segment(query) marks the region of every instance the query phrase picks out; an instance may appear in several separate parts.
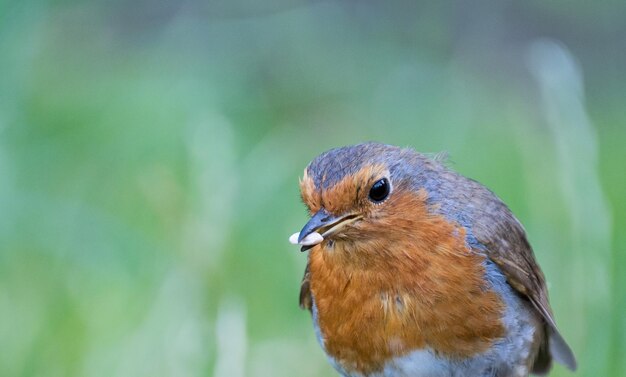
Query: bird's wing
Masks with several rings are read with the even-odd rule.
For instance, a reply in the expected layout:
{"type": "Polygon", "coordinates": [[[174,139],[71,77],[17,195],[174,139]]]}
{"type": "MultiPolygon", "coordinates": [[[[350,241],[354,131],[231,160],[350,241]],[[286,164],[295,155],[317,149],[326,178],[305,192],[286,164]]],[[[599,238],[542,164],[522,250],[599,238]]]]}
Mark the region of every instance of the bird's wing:
{"type": "Polygon", "coordinates": [[[304,275],[302,279],[299,300],[299,304],[302,309],[306,309],[311,311],[312,307],[312,297],[310,289],[310,275],[309,262],[307,259],[307,264],[305,270],[304,275]]]}
{"type": "MultiPolygon", "coordinates": [[[[576,370],[576,360],[570,348],[560,334],[556,326],[548,299],[547,289],[544,276],[535,259],[533,251],[527,239],[523,227],[504,204],[498,200],[481,203],[484,211],[471,229],[478,242],[485,246],[488,257],[499,267],[506,277],[509,284],[517,291],[528,298],[534,307],[540,314],[546,323],[550,354],[558,361],[572,370],[576,370]]],[[[538,360],[545,364],[544,368],[549,368],[549,354],[540,355],[538,360]]],[[[537,365],[537,371],[543,369],[541,365],[537,365]]],[[[548,347],[542,347],[546,352],[548,347]]]]}

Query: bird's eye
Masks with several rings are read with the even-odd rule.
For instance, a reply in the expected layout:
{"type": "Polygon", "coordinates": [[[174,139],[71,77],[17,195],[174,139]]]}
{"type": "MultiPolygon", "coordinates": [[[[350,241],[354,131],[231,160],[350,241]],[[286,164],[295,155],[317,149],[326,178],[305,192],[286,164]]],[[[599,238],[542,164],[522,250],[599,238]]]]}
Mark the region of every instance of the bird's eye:
{"type": "Polygon", "coordinates": [[[369,193],[369,197],[373,202],[377,203],[382,201],[386,199],[389,194],[390,190],[390,186],[389,182],[386,178],[382,178],[374,183],[371,188],[369,193]]]}

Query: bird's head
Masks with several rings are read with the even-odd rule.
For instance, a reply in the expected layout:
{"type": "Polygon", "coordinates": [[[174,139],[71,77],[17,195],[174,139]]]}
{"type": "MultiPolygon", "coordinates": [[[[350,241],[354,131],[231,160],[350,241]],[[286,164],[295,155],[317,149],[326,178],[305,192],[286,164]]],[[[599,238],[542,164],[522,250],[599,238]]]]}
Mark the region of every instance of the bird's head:
{"type": "Polygon", "coordinates": [[[416,235],[417,222],[424,221],[428,216],[428,209],[426,204],[427,194],[425,187],[427,175],[439,164],[412,150],[375,143],[366,143],[329,150],[318,156],[308,165],[300,182],[301,196],[311,215],[310,219],[299,233],[293,234],[289,241],[302,245],[302,252],[322,243],[327,249],[339,248],[344,251],[357,250],[362,253],[369,251],[378,253],[389,252],[387,245],[407,239],[406,234],[416,235]]]}

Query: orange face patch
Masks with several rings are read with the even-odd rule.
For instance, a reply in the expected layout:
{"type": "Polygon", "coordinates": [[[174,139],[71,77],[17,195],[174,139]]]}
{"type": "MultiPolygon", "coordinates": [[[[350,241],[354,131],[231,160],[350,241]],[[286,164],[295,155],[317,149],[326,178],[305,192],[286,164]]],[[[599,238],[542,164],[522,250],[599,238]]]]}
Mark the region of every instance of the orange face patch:
{"type": "MultiPolygon", "coordinates": [[[[397,190],[373,212],[354,224],[340,236],[331,248],[326,242],[313,248],[310,254],[310,286],[318,311],[318,322],[324,338],[326,351],[345,367],[365,374],[380,370],[387,360],[426,347],[451,358],[465,358],[484,351],[497,339],[505,335],[501,319],[504,306],[499,296],[485,285],[484,256],[471,251],[465,243],[465,229],[430,211],[426,203],[427,193],[397,190]]],[[[324,195],[311,196],[305,174],[303,198],[313,212],[328,200],[324,195]]],[[[342,181],[326,195],[336,195],[350,189],[355,190],[354,184],[342,181]]],[[[337,210],[344,209],[338,202],[332,202],[337,210]]]]}
{"type": "Polygon", "coordinates": [[[381,165],[369,165],[353,175],[347,176],[327,189],[316,187],[314,182],[305,169],[303,177],[300,181],[300,188],[302,200],[309,209],[311,213],[316,213],[322,206],[331,214],[338,215],[343,214],[349,211],[360,210],[367,210],[367,206],[370,204],[366,199],[372,184],[379,179],[389,175],[388,169],[381,165]]]}

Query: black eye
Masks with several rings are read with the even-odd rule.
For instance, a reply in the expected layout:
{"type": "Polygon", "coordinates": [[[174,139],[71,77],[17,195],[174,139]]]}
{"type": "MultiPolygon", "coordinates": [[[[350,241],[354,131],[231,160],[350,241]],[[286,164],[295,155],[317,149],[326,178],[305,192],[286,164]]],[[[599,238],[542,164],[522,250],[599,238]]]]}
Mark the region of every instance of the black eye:
{"type": "Polygon", "coordinates": [[[389,194],[390,190],[390,186],[389,182],[385,177],[375,182],[372,186],[369,193],[369,198],[374,202],[380,202],[386,199],[389,194]]]}

